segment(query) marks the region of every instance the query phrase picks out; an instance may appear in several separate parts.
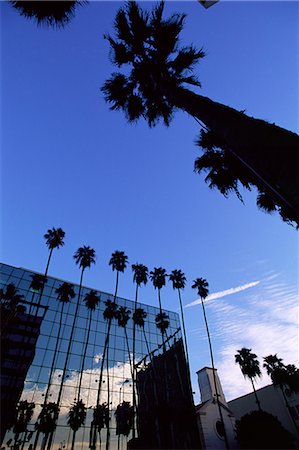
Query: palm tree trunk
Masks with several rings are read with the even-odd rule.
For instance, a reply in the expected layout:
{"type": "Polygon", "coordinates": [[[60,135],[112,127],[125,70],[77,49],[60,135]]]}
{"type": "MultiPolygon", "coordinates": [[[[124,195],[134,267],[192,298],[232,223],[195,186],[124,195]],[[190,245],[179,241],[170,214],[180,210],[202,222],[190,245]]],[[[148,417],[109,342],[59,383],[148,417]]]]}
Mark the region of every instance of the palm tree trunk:
{"type": "Polygon", "coordinates": [[[229,446],[223,416],[220,403],[219,396],[216,379],[214,361],[211,342],[208,324],[205,311],[204,303],[202,297],[201,298],[201,302],[203,311],[204,319],[206,327],[209,345],[211,361],[213,374],[213,378],[216,396],[216,400],[217,402],[220,419],[223,427],[224,437],[226,449],[229,450],[229,446]]]}
{"type": "Polygon", "coordinates": [[[257,393],[255,388],[254,383],[252,378],[250,378],[250,380],[252,384],[253,389],[256,400],[256,402],[258,406],[259,411],[263,411],[262,410],[259,399],[258,398],[257,393]]]}
{"type": "MultiPolygon", "coordinates": [[[[48,384],[47,389],[45,394],[45,398],[43,403],[42,408],[46,405],[48,397],[52,379],[58,348],[59,343],[60,339],[60,335],[62,328],[62,322],[65,303],[63,301],[62,304],[60,318],[59,325],[58,334],[55,347],[50,371],[48,384]]],[[[33,449],[36,450],[37,445],[40,433],[40,431],[37,431],[33,449]]]]}
{"type": "Polygon", "coordinates": [[[110,387],[109,368],[109,344],[107,347],[107,395],[108,413],[108,422],[106,440],[106,450],[109,450],[110,440],[110,387]]]}
{"type": "MultiPolygon", "coordinates": [[[[164,334],[165,336],[165,330],[161,330],[162,340],[163,352],[166,352],[165,338],[164,334]]],[[[162,314],[161,298],[160,295],[160,288],[158,288],[158,296],[159,306],[160,314],[162,314]]]]}
{"type": "Polygon", "coordinates": [[[299,221],[299,196],[297,180],[297,176],[299,139],[298,135],[268,122],[250,117],[243,113],[229,107],[213,101],[208,98],[194,93],[184,88],[178,88],[171,92],[167,91],[167,94],[175,106],[182,109],[203,122],[206,126],[223,140],[227,147],[240,161],[244,163],[265,187],[273,192],[295,216],[299,221]]]}
{"type": "Polygon", "coordinates": [[[178,289],[179,300],[181,313],[182,320],[182,324],[184,340],[186,355],[186,357],[188,369],[189,372],[189,358],[188,354],[187,341],[185,325],[183,309],[182,305],[181,294],[180,289],[178,289]]]}
{"type": "MultiPolygon", "coordinates": [[[[133,323],[133,371],[132,375],[133,391],[133,429],[132,438],[135,439],[135,427],[136,407],[136,384],[135,386],[136,381],[135,360],[135,355],[136,341],[135,343],[136,337],[136,325],[134,320],[133,323]]],[[[138,283],[136,283],[136,292],[135,297],[134,312],[135,314],[137,306],[138,298],[138,283]]]]}
{"type": "MultiPolygon", "coordinates": [[[[44,275],[44,282],[40,291],[40,293],[37,304],[39,306],[41,302],[42,297],[45,285],[45,281],[47,276],[50,263],[53,251],[53,248],[51,248],[49,254],[47,262],[46,269],[44,275]]],[[[38,311],[38,306],[37,309],[38,311]]]]}
{"type": "Polygon", "coordinates": [[[299,436],[299,429],[297,424],[292,413],[291,408],[284,391],[283,387],[284,386],[280,384],[279,386],[281,390],[284,400],[290,416],[296,431],[299,436]]]}
{"type": "MultiPolygon", "coordinates": [[[[57,401],[58,409],[60,404],[64,384],[67,367],[70,355],[70,352],[72,344],[74,331],[77,319],[78,311],[80,303],[80,299],[82,286],[83,276],[85,268],[83,267],[81,272],[80,283],[79,287],[78,298],[75,311],[74,316],[71,332],[68,345],[66,358],[63,370],[57,401]]],[[[50,450],[51,448],[54,432],[54,431],[50,433],[49,439],[47,447],[47,450],[50,450]]],[[[55,418],[55,422],[57,425],[58,416],[59,412],[55,418]]]]}

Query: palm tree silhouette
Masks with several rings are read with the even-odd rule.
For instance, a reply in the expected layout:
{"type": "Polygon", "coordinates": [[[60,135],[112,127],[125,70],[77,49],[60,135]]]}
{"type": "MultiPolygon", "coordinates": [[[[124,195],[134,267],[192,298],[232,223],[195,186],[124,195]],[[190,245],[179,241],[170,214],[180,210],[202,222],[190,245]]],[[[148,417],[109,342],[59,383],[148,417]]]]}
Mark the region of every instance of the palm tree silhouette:
{"type": "Polygon", "coordinates": [[[57,298],[61,304],[60,318],[57,337],[53,356],[49,375],[49,379],[41,411],[39,415],[36,428],[37,432],[35,439],[34,445],[34,449],[38,448],[37,447],[40,432],[39,421],[43,420],[44,414],[44,410],[47,410],[47,403],[50,389],[52,384],[52,380],[55,367],[56,359],[62,330],[63,326],[63,320],[64,308],[67,303],[75,297],[74,286],[64,281],[56,290],[57,298]]]}
{"type": "MultiPolygon", "coordinates": [[[[32,296],[31,303],[33,304],[35,296],[35,294],[41,291],[46,283],[47,283],[47,278],[44,277],[46,276],[36,273],[29,276],[33,279],[32,280],[30,285],[30,289],[32,289],[32,296]]],[[[29,314],[30,314],[32,305],[30,305],[29,314]]]]}
{"type": "Polygon", "coordinates": [[[74,449],[76,434],[78,430],[84,423],[86,415],[86,408],[84,403],[80,398],[82,382],[84,367],[89,339],[92,319],[92,314],[96,308],[100,301],[100,297],[97,294],[95,290],[91,290],[85,295],[84,299],[85,305],[89,312],[89,317],[87,335],[85,343],[80,373],[79,384],[78,388],[77,399],[74,403],[69,413],[69,419],[73,433],[72,444],[71,449],[74,449]],[[85,415],[82,413],[85,407],[85,415]]]}
{"type": "Polygon", "coordinates": [[[6,287],[5,290],[1,289],[1,336],[4,335],[11,321],[16,315],[19,309],[20,305],[24,299],[24,295],[20,294],[19,295],[19,291],[13,283],[9,283],[6,287]]]}
{"type": "MultiPolygon", "coordinates": [[[[35,429],[44,434],[44,437],[40,449],[44,450],[50,437],[54,432],[56,428],[56,422],[59,412],[59,405],[54,402],[50,402],[45,405],[41,412],[39,416],[39,421],[35,425],[35,429]]],[[[49,449],[49,443],[47,447],[49,449]]]]}
{"type": "Polygon", "coordinates": [[[35,406],[35,402],[28,402],[27,400],[23,400],[18,403],[15,414],[15,419],[13,427],[13,431],[15,435],[14,440],[14,448],[18,448],[21,441],[25,442],[27,431],[27,427],[32,417],[35,406]],[[21,433],[25,433],[23,438],[19,443],[19,437],[21,433]]]}
{"type": "Polygon", "coordinates": [[[257,395],[254,384],[254,379],[257,377],[261,377],[261,373],[259,365],[259,361],[257,359],[257,354],[251,353],[251,349],[243,348],[241,350],[237,350],[237,354],[235,356],[235,361],[240,367],[241,371],[245,378],[249,378],[251,382],[258,407],[259,411],[262,411],[261,407],[260,402],[257,395]]]}
{"type": "Polygon", "coordinates": [[[164,2],[160,2],[150,13],[144,12],[136,2],[130,1],[118,11],[114,22],[115,38],[105,35],[110,45],[113,63],[118,67],[124,67],[124,72],[114,72],[101,88],[112,110],[122,109],[130,122],[134,122],[141,118],[145,118],[151,127],[156,125],[160,120],[169,125],[175,110],[182,109],[199,121],[203,122],[208,130],[214,133],[225,146],[258,180],[257,186],[262,184],[274,199],[278,198],[286,208],[290,210],[295,220],[299,221],[298,211],[299,201],[297,182],[296,162],[299,139],[296,134],[262,120],[255,119],[237,110],[213,101],[186,88],[188,86],[201,87],[200,82],[194,74],[194,66],[206,55],[202,49],[198,50],[194,46],[179,47],[179,38],[184,26],[185,14],[173,14],[167,19],[163,18],[164,2]],[[287,173],[282,174],[280,169],[285,159],[289,161],[287,173]],[[287,156],[282,154],[281,148],[286,149],[287,156]],[[271,162],[266,166],[265,161],[271,162]]]}
{"type": "Polygon", "coordinates": [[[184,289],[186,282],[186,278],[184,273],[180,270],[173,270],[169,276],[169,279],[172,283],[173,289],[175,289],[178,291],[179,301],[181,313],[183,332],[185,349],[186,353],[187,365],[189,369],[189,358],[188,354],[187,341],[185,325],[184,316],[181,297],[181,290],[184,289]]]}
{"type": "Polygon", "coordinates": [[[135,439],[135,427],[136,405],[136,378],[135,363],[136,333],[136,327],[137,323],[134,319],[134,314],[136,313],[138,301],[138,294],[139,288],[143,282],[146,286],[148,279],[148,269],[145,265],[136,263],[132,265],[133,276],[133,280],[136,284],[135,301],[134,305],[133,320],[133,366],[133,374],[132,378],[133,388],[133,421],[134,421],[133,425],[133,429],[132,438],[135,439]]]}
{"type": "MultiPolygon", "coordinates": [[[[144,326],[147,315],[146,311],[142,308],[136,308],[133,314],[132,319],[134,323],[134,326],[138,327],[142,330],[147,349],[148,354],[152,363],[152,354],[151,354],[149,345],[145,331],[144,326]]],[[[136,382],[136,377],[135,380],[136,382]]]]}
{"type": "Polygon", "coordinates": [[[46,244],[49,250],[49,254],[45,271],[44,276],[44,283],[40,290],[40,293],[38,301],[38,305],[40,305],[47,277],[49,267],[52,256],[53,251],[55,248],[60,249],[58,248],[64,245],[64,241],[65,233],[61,228],[55,228],[53,227],[52,229],[48,229],[47,233],[43,234],[46,241],[46,244]]]}
{"type": "Polygon", "coordinates": [[[71,1],[63,1],[55,2],[47,0],[41,1],[32,1],[20,0],[22,1],[11,0],[10,2],[14,8],[18,11],[20,15],[26,17],[24,18],[33,19],[39,24],[44,24],[48,26],[55,27],[62,27],[66,25],[74,16],[76,7],[87,2],[84,1],[77,1],[79,0],[71,1]]]}
{"type": "MultiPolygon", "coordinates": [[[[77,320],[81,294],[83,280],[83,276],[86,268],[90,268],[92,264],[95,264],[95,250],[88,246],[83,246],[78,249],[73,256],[76,264],[78,264],[81,269],[81,274],[80,279],[79,290],[76,304],[72,326],[69,340],[65,362],[61,378],[60,388],[58,393],[57,404],[59,408],[62,394],[64,384],[67,370],[73,338],[75,328],[77,320]]],[[[48,444],[47,449],[50,450],[53,438],[53,432],[51,432],[48,444]]],[[[58,415],[59,410],[58,408],[57,414],[55,418],[55,424],[57,423],[58,415]]]]}
{"type": "Polygon", "coordinates": [[[201,302],[204,318],[208,339],[212,367],[214,386],[216,395],[216,399],[220,418],[224,435],[225,443],[226,448],[229,449],[229,446],[225,427],[219,396],[216,379],[214,361],[211,341],[209,329],[205,310],[204,301],[207,297],[209,293],[208,287],[208,283],[205,279],[200,277],[201,278],[196,278],[193,282],[192,288],[197,290],[197,292],[201,300],[201,302]]]}
{"type": "Polygon", "coordinates": [[[163,351],[167,350],[166,349],[165,342],[165,334],[167,329],[169,325],[169,321],[167,322],[168,316],[162,312],[161,297],[160,292],[162,288],[166,283],[166,278],[167,274],[165,269],[161,267],[155,268],[150,273],[150,278],[153,284],[154,288],[158,290],[158,295],[159,307],[160,313],[157,315],[156,320],[157,327],[160,329],[162,335],[162,339],[163,351]]]}
{"type": "Polygon", "coordinates": [[[131,311],[127,308],[123,306],[120,306],[117,311],[116,315],[117,323],[118,321],[118,326],[123,328],[124,330],[125,339],[127,347],[129,361],[131,374],[133,379],[133,371],[131,358],[129,344],[128,336],[126,327],[128,322],[130,318],[131,311]]]}

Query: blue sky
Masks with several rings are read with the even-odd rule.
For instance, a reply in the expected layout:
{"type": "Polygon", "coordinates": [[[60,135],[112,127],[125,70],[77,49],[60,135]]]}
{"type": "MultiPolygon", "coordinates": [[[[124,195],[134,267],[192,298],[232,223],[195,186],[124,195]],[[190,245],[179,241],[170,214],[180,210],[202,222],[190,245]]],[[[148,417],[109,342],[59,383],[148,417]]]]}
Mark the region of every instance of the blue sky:
{"type": "MultiPolygon", "coordinates": [[[[191,287],[192,280],[199,276],[208,279],[211,294],[254,283],[252,287],[207,301],[207,311],[215,352],[215,359],[227,397],[232,398],[250,391],[251,387],[234,364],[234,351],[243,346],[251,348],[260,357],[275,352],[288,363],[295,363],[298,356],[297,327],[298,244],[296,231],[276,217],[267,215],[256,208],[254,193],[244,193],[245,206],[234,196],[226,199],[217,192],[208,189],[203,177],[193,173],[193,163],[201,151],[193,144],[199,132],[197,122],[179,111],[168,129],[162,125],[150,130],[145,123],[127,124],[122,112],[110,112],[99,88],[114,69],[109,60],[109,48],[102,34],[112,31],[113,20],[120,2],[93,2],[79,9],[73,21],[63,30],[46,29],[20,17],[9,4],[1,2],[1,201],[2,205],[1,260],[6,263],[39,271],[44,271],[47,255],[42,236],[52,226],[64,228],[66,235],[65,246],[54,254],[50,274],[74,282],[79,282],[79,272],[71,257],[81,244],[95,247],[98,264],[86,273],[85,284],[109,292],[114,289],[114,276],[108,264],[111,253],[116,249],[125,251],[131,263],[142,262],[150,268],[161,266],[169,270],[181,268],[189,280],[182,299],[186,305],[198,299],[191,287]]],[[[203,47],[207,54],[196,70],[202,85],[201,94],[298,133],[298,2],[221,2],[207,10],[193,2],[166,2],[166,13],[187,12],[187,17],[181,43],[203,47]]],[[[194,388],[198,400],[195,371],[210,363],[200,304],[185,308],[194,388]]],[[[129,267],[120,280],[119,295],[132,299],[135,292],[129,267]]],[[[169,284],[161,293],[164,308],[176,310],[178,306],[176,295],[169,284]]],[[[156,291],[149,285],[141,291],[141,301],[157,306],[156,291]]],[[[265,374],[258,386],[266,384],[270,381],[265,374]]],[[[153,3],[143,2],[149,8],[153,3]]]]}

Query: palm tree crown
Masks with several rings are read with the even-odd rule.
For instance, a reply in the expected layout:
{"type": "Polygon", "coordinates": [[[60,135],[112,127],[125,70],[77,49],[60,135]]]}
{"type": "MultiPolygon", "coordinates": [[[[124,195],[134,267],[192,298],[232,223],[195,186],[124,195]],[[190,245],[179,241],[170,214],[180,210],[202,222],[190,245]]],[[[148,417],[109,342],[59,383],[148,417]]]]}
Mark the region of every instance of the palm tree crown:
{"type": "Polygon", "coordinates": [[[128,258],[123,251],[116,251],[114,252],[113,252],[109,262],[109,264],[110,266],[111,264],[113,272],[115,270],[119,272],[124,272],[125,267],[126,268],[128,260],[128,258]]]}
{"type": "Polygon", "coordinates": [[[103,316],[105,320],[112,320],[112,319],[117,317],[117,311],[118,307],[116,303],[111,301],[112,300],[108,300],[104,302],[106,306],[106,307],[103,313],[103,316]]]}
{"type": "Polygon", "coordinates": [[[167,277],[166,271],[164,268],[160,267],[158,268],[154,268],[153,271],[150,272],[150,278],[152,282],[155,289],[161,289],[166,283],[166,275],[167,277]]]}
{"type": "Polygon", "coordinates": [[[63,303],[68,303],[70,300],[71,299],[75,297],[74,287],[72,284],[65,282],[63,282],[56,290],[58,300],[62,302],[63,303]]]}
{"type": "Polygon", "coordinates": [[[136,263],[132,265],[133,276],[133,280],[139,287],[142,283],[145,285],[147,284],[148,278],[148,269],[145,265],[136,263]]]}
{"type": "Polygon", "coordinates": [[[133,314],[132,319],[133,321],[137,326],[144,327],[145,320],[147,316],[147,315],[146,311],[142,308],[136,308],[133,314]]]}
{"type": "Polygon", "coordinates": [[[91,266],[91,264],[95,264],[95,250],[88,246],[83,246],[78,249],[73,256],[77,265],[78,263],[79,265],[82,269],[84,269],[91,266]]]}
{"type": "Polygon", "coordinates": [[[126,327],[128,321],[130,317],[131,311],[127,308],[122,306],[118,309],[116,317],[118,321],[118,325],[121,327],[126,327]]]}
{"type": "Polygon", "coordinates": [[[184,273],[180,270],[173,270],[169,276],[170,281],[172,282],[173,288],[174,289],[184,289],[186,282],[186,278],[184,273]]]}
{"type": "Polygon", "coordinates": [[[32,280],[30,286],[30,288],[34,290],[35,291],[40,291],[44,285],[47,281],[47,278],[43,275],[35,273],[35,274],[29,276],[33,279],[32,280]]]}
{"type": "Polygon", "coordinates": [[[200,298],[204,299],[208,296],[209,292],[208,287],[209,285],[205,278],[196,278],[193,282],[192,288],[197,289],[198,293],[198,294],[200,297],[200,298]]]}
{"type": "Polygon", "coordinates": [[[18,293],[18,290],[13,283],[9,283],[6,287],[6,291],[2,291],[1,295],[1,299],[8,301],[11,306],[15,306],[16,305],[23,300],[24,300],[24,295],[18,293]]]}
{"type": "Polygon", "coordinates": [[[243,348],[240,350],[238,350],[236,355],[235,356],[235,362],[239,364],[242,372],[245,378],[253,379],[257,377],[261,377],[261,373],[259,365],[259,361],[257,359],[257,355],[253,353],[251,353],[251,349],[243,348]]]}
{"type": "Polygon", "coordinates": [[[97,294],[95,290],[89,290],[91,291],[87,293],[84,298],[85,306],[86,304],[87,309],[92,311],[95,310],[96,307],[100,301],[100,297],[97,294]]]}
{"type": "Polygon", "coordinates": [[[157,328],[163,333],[168,329],[170,323],[169,320],[169,316],[164,312],[162,312],[157,314],[155,320],[157,328]]]}
{"type": "Polygon", "coordinates": [[[162,118],[165,124],[169,126],[174,107],[171,100],[165,93],[173,88],[188,84],[200,86],[199,82],[192,72],[194,65],[204,56],[204,52],[191,46],[178,48],[179,36],[183,28],[185,18],[185,14],[173,14],[168,20],[163,19],[164,2],[160,2],[153,10],[152,14],[144,13],[135,1],[130,1],[118,11],[114,24],[116,38],[114,39],[109,35],[104,36],[110,43],[113,62],[119,67],[124,65],[129,66],[131,70],[129,76],[119,72],[112,74],[111,78],[106,81],[102,89],[106,99],[111,105],[112,110],[123,109],[129,121],[135,121],[142,117],[146,118],[150,126],[155,125],[162,118]]]}
{"type": "Polygon", "coordinates": [[[63,240],[65,236],[65,232],[60,228],[55,228],[53,227],[52,229],[48,229],[47,233],[45,233],[44,237],[46,240],[46,244],[50,250],[55,249],[53,248],[58,248],[64,245],[64,241],[63,240]]]}

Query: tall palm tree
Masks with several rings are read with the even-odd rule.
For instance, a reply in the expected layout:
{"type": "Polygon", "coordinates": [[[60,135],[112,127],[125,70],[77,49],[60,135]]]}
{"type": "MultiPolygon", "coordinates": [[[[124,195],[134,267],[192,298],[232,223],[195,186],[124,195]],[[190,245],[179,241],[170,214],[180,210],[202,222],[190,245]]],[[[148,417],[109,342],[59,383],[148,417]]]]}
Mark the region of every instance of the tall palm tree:
{"type": "Polygon", "coordinates": [[[151,13],[145,13],[136,2],[130,1],[118,11],[114,22],[115,38],[109,35],[105,36],[110,45],[113,63],[118,67],[124,66],[124,72],[114,72],[102,88],[107,102],[111,104],[111,110],[122,109],[130,122],[134,122],[141,118],[145,118],[151,126],[155,126],[161,119],[168,126],[176,109],[181,109],[205,124],[208,130],[214,133],[230,152],[253,173],[259,184],[264,185],[274,199],[278,198],[299,223],[299,195],[297,187],[297,159],[299,140],[298,135],[262,120],[255,119],[234,109],[211,100],[190,90],[186,86],[201,87],[200,82],[194,74],[194,67],[205,55],[202,49],[198,50],[191,46],[179,47],[179,38],[184,26],[185,14],[174,14],[167,19],[163,18],[164,2],[160,2],[151,13]],[[285,166],[287,160],[287,169],[283,174],[280,168],[285,166]]]}
{"type": "Polygon", "coordinates": [[[186,279],[185,275],[181,270],[177,270],[175,269],[170,273],[169,278],[169,279],[172,283],[173,289],[175,289],[178,291],[179,301],[181,313],[183,332],[185,349],[186,353],[187,365],[189,369],[189,358],[188,354],[187,341],[185,325],[184,316],[181,297],[181,290],[185,288],[186,283],[186,279]]]}
{"type": "MultiPolygon", "coordinates": [[[[148,280],[148,269],[145,265],[136,263],[132,265],[133,276],[133,280],[136,284],[135,299],[133,317],[137,309],[139,288],[142,284],[146,285],[148,280]]],[[[133,318],[133,375],[132,379],[133,389],[133,414],[134,418],[133,435],[133,440],[135,437],[135,428],[136,406],[136,382],[135,359],[136,337],[136,322],[133,318]]]]}
{"type": "Polygon", "coordinates": [[[208,339],[213,376],[214,385],[219,414],[223,429],[226,448],[229,449],[229,446],[225,426],[221,406],[219,398],[219,394],[217,386],[215,371],[214,359],[213,354],[211,341],[209,329],[205,310],[204,301],[207,297],[209,293],[208,289],[209,285],[206,279],[199,277],[201,278],[196,278],[193,282],[192,288],[197,290],[197,292],[201,300],[201,302],[204,318],[208,339]]]}
{"type": "Polygon", "coordinates": [[[154,268],[150,273],[150,278],[153,284],[154,288],[158,290],[158,296],[159,308],[160,312],[158,316],[157,314],[156,321],[157,325],[160,330],[162,335],[162,339],[163,351],[166,351],[165,340],[166,329],[168,328],[167,321],[166,322],[163,320],[167,319],[166,314],[162,312],[161,297],[161,296],[160,292],[163,286],[165,286],[166,282],[166,278],[167,274],[165,269],[161,267],[157,268],[154,268]],[[159,323],[162,326],[158,326],[159,323]]]}
{"type": "Polygon", "coordinates": [[[259,362],[257,359],[257,354],[251,353],[251,349],[244,348],[238,350],[235,356],[235,362],[239,364],[241,371],[245,378],[249,378],[251,382],[258,407],[259,411],[262,411],[260,403],[255,389],[254,382],[255,378],[261,377],[261,371],[259,366],[259,362]]]}
{"type": "MultiPolygon", "coordinates": [[[[296,430],[299,431],[298,426],[293,416],[289,402],[285,393],[284,385],[289,385],[289,376],[287,368],[284,364],[282,359],[277,357],[277,354],[273,355],[269,355],[263,358],[264,360],[263,367],[266,368],[267,373],[271,378],[272,382],[275,387],[279,387],[281,391],[287,408],[296,430]]],[[[298,388],[299,391],[299,385],[298,388]]]]}
{"type": "Polygon", "coordinates": [[[38,448],[37,447],[40,431],[39,423],[44,419],[44,410],[47,410],[47,408],[49,393],[52,384],[52,380],[54,372],[59,343],[60,343],[61,332],[63,327],[63,317],[65,305],[71,301],[75,296],[74,286],[71,283],[63,282],[56,290],[57,298],[61,305],[60,317],[57,337],[53,356],[50,370],[48,383],[41,411],[39,415],[36,428],[37,432],[35,439],[34,445],[34,449],[38,448]]]}
{"type": "Polygon", "coordinates": [[[47,277],[49,267],[52,256],[53,251],[56,247],[58,249],[64,245],[64,241],[65,233],[61,228],[55,228],[53,227],[52,229],[48,229],[47,233],[44,234],[44,239],[46,240],[46,244],[49,250],[49,254],[48,258],[44,275],[44,283],[41,289],[40,288],[40,293],[38,301],[38,305],[40,305],[47,277]]]}
{"type": "MultiPolygon", "coordinates": [[[[81,272],[79,288],[77,300],[74,315],[70,336],[67,351],[65,362],[61,378],[60,388],[59,389],[57,401],[58,409],[60,404],[60,403],[67,370],[70,354],[73,338],[75,328],[77,320],[81,294],[84,273],[86,268],[90,268],[92,264],[95,264],[95,250],[88,246],[83,246],[78,249],[73,256],[76,264],[78,264],[81,269],[81,272]]],[[[52,444],[53,436],[53,431],[52,431],[49,438],[47,449],[50,450],[52,444]]],[[[55,420],[55,424],[57,423],[58,415],[58,411],[55,420]]]]}
{"type": "Polygon", "coordinates": [[[34,1],[20,0],[22,1],[9,0],[12,5],[19,13],[22,16],[29,19],[33,19],[39,24],[44,24],[53,27],[62,27],[68,23],[74,16],[76,7],[87,2],[84,1],[53,1],[45,0],[39,1],[40,0],[34,1]]]}
{"type": "Polygon", "coordinates": [[[89,312],[89,317],[87,335],[85,342],[84,350],[81,365],[80,375],[78,388],[77,399],[74,403],[69,413],[69,418],[70,424],[69,424],[73,431],[72,445],[70,449],[74,449],[76,434],[78,430],[84,423],[86,415],[86,408],[84,402],[80,398],[82,382],[84,367],[89,339],[92,319],[92,314],[96,308],[100,301],[100,297],[97,294],[95,290],[91,290],[85,295],[84,299],[85,305],[89,312]],[[85,407],[85,416],[83,411],[85,407]]]}

